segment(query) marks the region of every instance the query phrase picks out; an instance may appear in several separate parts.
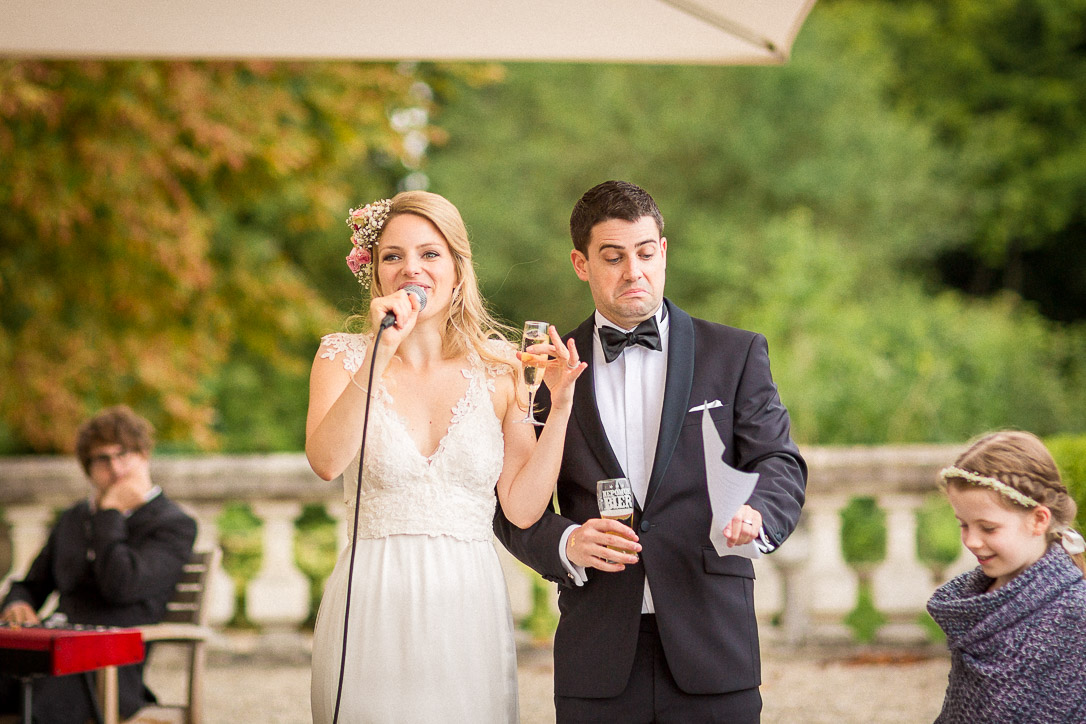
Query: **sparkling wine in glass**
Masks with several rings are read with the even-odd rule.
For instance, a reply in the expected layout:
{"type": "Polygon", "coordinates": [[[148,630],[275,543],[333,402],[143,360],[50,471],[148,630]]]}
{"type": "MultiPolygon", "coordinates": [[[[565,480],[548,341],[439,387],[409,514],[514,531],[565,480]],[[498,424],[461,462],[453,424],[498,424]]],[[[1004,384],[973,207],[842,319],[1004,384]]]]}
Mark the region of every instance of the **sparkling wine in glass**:
{"type": "Polygon", "coordinates": [[[544,369],[548,359],[547,355],[528,353],[527,349],[532,345],[548,343],[548,322],[528,321],[524,324],[520,349],[522,353],[521,358],[524,380],[529,390],[528,410],[526,416],[520,422],[540,426],[544,424],[534,417],[534,398],[543,377],[544,369]]]}

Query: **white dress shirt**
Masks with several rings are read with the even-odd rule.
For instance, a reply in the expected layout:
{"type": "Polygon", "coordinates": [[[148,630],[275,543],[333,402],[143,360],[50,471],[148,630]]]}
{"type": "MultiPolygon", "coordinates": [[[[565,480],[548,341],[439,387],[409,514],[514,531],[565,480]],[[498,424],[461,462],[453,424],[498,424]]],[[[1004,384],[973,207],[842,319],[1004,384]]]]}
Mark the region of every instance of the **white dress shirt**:
{"type": "MultiPolygon", "coordinates": [[[[637,345],[629,345],[611,364],[605,361],[598,331],[599,326],[606,325],[622,329],[607,320],[597,311],[595,315],[596,328],[593,333],[593,360],[592,371],[598,411],[607,438],[632,488],[635,497],[643,510],[656,450],[662,413],[669,344],[669,320],[662,304],[656,313],[662,348],[659,352],[637,345]]],[[[582,586],[587,580],[585,569],[570,562],[565,554],[567,538],[579,526],[573,525],[565,531],[559,542],[560,557],[575,585],[582,586]]],[[[775,548],[766,535],[763,524],[754,542],[764,554],[775,548]]],[[[642,613],[654,613],[649,582],[646,576],[642,613]]]]}
{"type": "MultiPolygon", "coordinates": [[[[661,304],[655,315],[660,334],[662,349],[657,351],[638,345],[630,345],[611,363],[605,362],[598,330],[599,326],[606,325],[628,332],[632,331],[613,324],[597,311],[595,315],[596,328],[593,333],[593,358],[592,371],[598,412],[607,438],[640,506],[644,507],[659,435],[667,367],[669,321],[661,304]]],[[[565,555],[566,538],[577,526],[570,526],[560,541],[561,557],[577,586],[587,581],[584,569],[569,562],[565,555]]],[[[654,613],[649,583],[646,577],[642,613],[654,613]]]]}

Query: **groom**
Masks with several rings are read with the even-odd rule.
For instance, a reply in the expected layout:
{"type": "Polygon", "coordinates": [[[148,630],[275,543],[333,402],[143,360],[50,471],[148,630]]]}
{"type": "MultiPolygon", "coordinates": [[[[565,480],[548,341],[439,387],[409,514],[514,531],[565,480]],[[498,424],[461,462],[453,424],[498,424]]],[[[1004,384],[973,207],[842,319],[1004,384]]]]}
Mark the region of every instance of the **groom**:
{"type": "Polygon", "coordinates": [[[667,247],[662,217],[651,195],[633,184],[610,180],[587,191],[574,207],[571,220],[573,270],[589,286],[597,312],[571,333],[591,373],[579,378],[556,490],[560,514],[550,510],[532,527],[521,531],[499,515],[494,529],[512,553],[559,586],[560,619],[554,641],[556,714],[558,722],[759,722],[761,706],[759,648],[753,598],[754,569],[748,558],[718,555],[708,539],[712,516],[706,485],[700,410],[707,408],[725,445],[724,462],[738,469],[760,474],[754,493],[723,531],[730,546],[754,541],[764,552],[778,547],[796,527],[804,497],[806,465],[790,436],[789,417],[771,377],[766,340],[761,335],[692,318],[663,296],[667,247]],[[628,477],[637,500],[631,527],[599,517],[595,486],[598,479],[628,477]]]}

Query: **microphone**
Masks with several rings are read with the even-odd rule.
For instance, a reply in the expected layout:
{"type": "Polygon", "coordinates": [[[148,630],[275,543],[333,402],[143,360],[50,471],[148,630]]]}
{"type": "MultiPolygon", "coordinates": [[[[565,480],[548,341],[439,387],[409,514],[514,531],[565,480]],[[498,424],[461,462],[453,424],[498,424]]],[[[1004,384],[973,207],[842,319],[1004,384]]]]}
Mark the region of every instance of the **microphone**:
{"type": "MultiPolygon", "coordinates": [[[[425,308],[427,301],[427,297],[425,289],[417,285],[410,284],[403,287],[404,291],[415,296],[419,303],[420,307],[420,311],[425,308]]],[[[389,311],[385,316],[380,325],[380,329],[383,330],[396,323],[396,318],[393,312],[389,311]]]]}

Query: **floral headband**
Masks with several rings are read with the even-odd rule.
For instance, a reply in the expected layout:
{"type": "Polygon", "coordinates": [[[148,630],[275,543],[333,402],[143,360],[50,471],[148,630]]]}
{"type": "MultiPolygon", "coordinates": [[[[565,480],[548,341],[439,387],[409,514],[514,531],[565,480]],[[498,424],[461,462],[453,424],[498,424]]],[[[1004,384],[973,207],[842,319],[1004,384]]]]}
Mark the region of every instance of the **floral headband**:
{"type": "Polygon", "coordinates": [[[940,476],[944,481],[953,478],[962,479],[974,484],[992,489],[1001,495],[1026,508],[1032,508],[1039,505],[1038,501],[1033,499],[1012,487],[993,477],[984,476],[974,472],[952,466],[944,469],[940,472],[940,476]]]}
{"type": "Polygon", "coordinates": [[[346,257],[347,265],[363,287],[368,289],[372,276],[374,248],[389,216],[392,203],[390,199],[380,199],[357,209],[350,209],[348,218],[346,222],[352,230],[351,239],[353,246],[351,253],[346,257]]]}
{"type": "MultiPolygon", "coordinates": [[[[1040,503],[1012,487],[993,477],[984,476],[974,472],[952,466],[944,469],[940,472],[940,476],[944,481],[953,478],[962,479],[974,484],[989,488],[1014,502],[1027,508],[1037,507],[1040,503]]],[[[1086,542],[1081,534],[1069,527],[1058,531],[1062,545],[1069,554],[1080,554],[1086,551],[1086,542]]]]}

